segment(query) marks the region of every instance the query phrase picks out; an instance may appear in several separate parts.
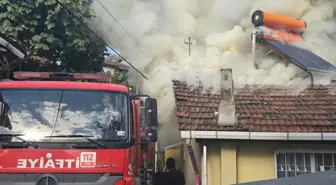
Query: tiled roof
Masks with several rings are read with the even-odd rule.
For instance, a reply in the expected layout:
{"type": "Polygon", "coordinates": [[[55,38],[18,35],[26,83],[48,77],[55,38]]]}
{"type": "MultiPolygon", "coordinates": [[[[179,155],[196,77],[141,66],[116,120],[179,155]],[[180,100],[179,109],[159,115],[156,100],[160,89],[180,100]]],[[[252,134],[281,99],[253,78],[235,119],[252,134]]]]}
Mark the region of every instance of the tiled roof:
{"type": "Polygon", "coordinates": [[[220,102],[220,98],[219,94],[213,94],[199,86],[198,87],[190,86],[183,82],[177,81],[173,81],[176,105],[176,114],[178,118],[180,126],[180,130],[201,130],[232,131],[274,132],[336,132],[336,85],[318,85],[299,90],[287,87],[273,86],[247,86],[234,89],[234,99],[236,115],[236,123],[231,126],[221,126],[217,124],[216,112],[218,112],[220,102]]]}

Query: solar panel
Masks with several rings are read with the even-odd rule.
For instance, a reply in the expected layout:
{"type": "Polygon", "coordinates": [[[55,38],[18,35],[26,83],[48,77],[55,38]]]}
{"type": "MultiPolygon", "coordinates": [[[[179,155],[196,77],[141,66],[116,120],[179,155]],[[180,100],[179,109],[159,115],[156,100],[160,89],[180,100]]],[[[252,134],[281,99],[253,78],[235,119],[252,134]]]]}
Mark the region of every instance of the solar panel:
{"type": "Polygon", "coordinates": [[[311,51],[301,48],[289,44],[285,44],[277,41],[266,40],[265,38],[264,42],[272,46],[272,47],[278,51],[283,55],[288,58],[296,65],[304,70],[312,72],[329,73],[336,74],[336,67],[320,57],[311,52],[311,51]]]}

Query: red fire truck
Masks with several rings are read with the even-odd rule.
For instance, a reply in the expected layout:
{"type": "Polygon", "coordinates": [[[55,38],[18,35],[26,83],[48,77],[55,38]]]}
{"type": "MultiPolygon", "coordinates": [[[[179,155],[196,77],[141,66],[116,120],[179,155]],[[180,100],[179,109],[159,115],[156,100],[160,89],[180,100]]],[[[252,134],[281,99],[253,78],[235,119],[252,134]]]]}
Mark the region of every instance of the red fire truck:
{"type": "Polygon", "coordinates": [[[153,158],[154,149],[153,145],[157,140],[157,100],[148,96],[131,94],[126,86],[107,83],[111,81],[111,76],[99,74],[30,72],[14,72],[14,81],[0,81],[0,185],[88,185],[131,185],[143,184],[147,182],[141,179],[141,171],[150,172],[153,165],[148,165],[153,158]]]}

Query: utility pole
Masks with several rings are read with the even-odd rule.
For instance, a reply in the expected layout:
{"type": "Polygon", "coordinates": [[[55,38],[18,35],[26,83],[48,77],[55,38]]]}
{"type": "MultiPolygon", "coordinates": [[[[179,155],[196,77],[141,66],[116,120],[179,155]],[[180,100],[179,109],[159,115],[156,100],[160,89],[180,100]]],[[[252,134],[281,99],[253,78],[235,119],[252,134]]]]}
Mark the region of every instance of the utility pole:
{"type": "Polygon", "coordinates": [[[189,45],[189,56],[191,56],[191,48],[192,42],[191,41],[191,37],[188,37],[188,42],[184,41],[184,43],[189,45]]]}

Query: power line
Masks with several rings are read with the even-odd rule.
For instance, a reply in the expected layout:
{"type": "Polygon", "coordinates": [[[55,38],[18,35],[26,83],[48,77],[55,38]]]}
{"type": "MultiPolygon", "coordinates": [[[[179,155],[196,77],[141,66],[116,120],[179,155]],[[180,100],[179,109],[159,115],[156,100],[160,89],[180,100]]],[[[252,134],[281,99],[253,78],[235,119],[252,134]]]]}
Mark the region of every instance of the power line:
{"type": "Polygon", "coordinates": [[[63,3],[59,2],[59,0],[55,0],[57,3],[58,4],[69,13],[73,17],[78,21],[84,26],[102,42],[113,51],[122,59],[128,64],[142,76],[146,79],[148,80],[148,78],[134,66],[129,62],[128,61],[128,60],[121,55],[113,48],[108,44],[96,33],[87,25],[82,21],[75,15],[74,14],[74,13],[69,10],[63,3]]]}
{"type": "MultiPolygon", "coordinates": [[[[112,32],[121,40],[121,38],[111,27],[107,26],[106,26],[108,30],[112,32]]],[[[98,19],[101,23],[106,24],[101,18],[97,17],[95,18],[98,19]]]]}
{"type": "Polygon", "coordinates": [[[101,2],[102,1],[98,0],[97,1],[108,14],[115,20],[126,33],[139,45],[141,44],[128,32],[126,28],[124,28],[121,24],[111,13],[101,2]]]}
{"type": "MultiPolygon", "coordinates": [[[[102,23],[105,24],[107,29],[115,34],[119,39],[119,40],[123,40],[122,39],[120,35],[117,35],[119,34],[112,29],[114,28],[111,28],[111,27],[107,25],[107,23],[103,21],[100,17],[94,17],[97,19],[102,23]]],[[[139,45],[135,45],[138,47],[139,49],[139,45]]]]}

